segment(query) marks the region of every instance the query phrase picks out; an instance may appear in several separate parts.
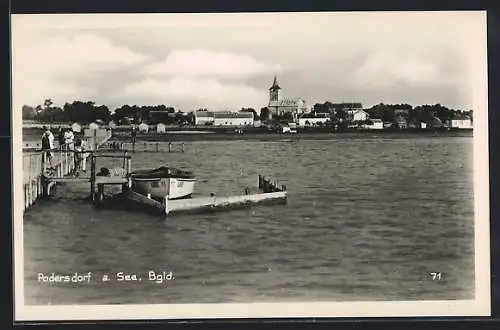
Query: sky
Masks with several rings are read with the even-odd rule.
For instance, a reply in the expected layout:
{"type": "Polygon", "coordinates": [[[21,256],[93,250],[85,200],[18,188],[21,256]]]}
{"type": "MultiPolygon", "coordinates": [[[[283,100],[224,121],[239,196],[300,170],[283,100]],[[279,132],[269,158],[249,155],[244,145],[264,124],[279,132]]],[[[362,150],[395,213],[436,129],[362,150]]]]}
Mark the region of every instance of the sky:
{"type": "Polygon", "coordinates": [[[270,86],[276,73],[283,98],[303,98],[309,107],[318,102],[362,102],[365,108],[380,103],[408,103],[414,105],[439,103],[455,109],[473,110],[475,79],[479,78],[478,71],[485,70],[485,14],[480,12],[414,12],[324,13],[191,14],[65,15],[12,15],[13,107],[42,104],[44,99],[51,98],[58,106],[77,100],[106,104],[111,110],[123,104],[151,105],[162,104],[186,111],[204,108],[215,110],[238,110],[245,106],[259,109],[267,105],[270,86]]]}

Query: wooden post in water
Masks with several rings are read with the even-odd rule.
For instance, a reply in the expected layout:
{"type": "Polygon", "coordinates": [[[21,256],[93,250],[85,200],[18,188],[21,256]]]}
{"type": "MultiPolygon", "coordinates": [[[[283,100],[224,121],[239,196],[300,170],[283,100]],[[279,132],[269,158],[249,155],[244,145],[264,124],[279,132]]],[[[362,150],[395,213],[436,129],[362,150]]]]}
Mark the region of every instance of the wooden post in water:
{"type": "Polygon", "coordinates": [[[181,146],[181,152],[184,152],[184,143],[182,143],[181,146]]]}
{"type": "Polygon", "coordinates": [[[160,143],[156,142],[156,152],[159,152],[159,144],[160,143]]]}
{"type": "Polygon", "coordinates": [[[164,210],[166,215],[170,214],[169,213],[169,207],[168,203],[169,195],[167,194],[164,198],[164,210]]]}
{"type": "Polygon", "coordinates": [[[169,142],[168,147],[168,152],[171,152],[171,142],[169,142]]]}

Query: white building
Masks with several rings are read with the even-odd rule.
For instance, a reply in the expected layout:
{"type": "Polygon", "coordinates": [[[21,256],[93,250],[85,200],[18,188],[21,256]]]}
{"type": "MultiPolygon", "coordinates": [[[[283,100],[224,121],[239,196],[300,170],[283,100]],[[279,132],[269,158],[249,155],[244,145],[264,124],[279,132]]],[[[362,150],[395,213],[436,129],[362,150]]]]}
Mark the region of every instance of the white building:
{"type": "Polygon", "coordinates": [[[219,112],[214,112],[214,126],[253,126],[254,121],[254,117],[252,112],[234,112],[223,111],[219,112]]]}
{"type": "Polygon", "coordinates": [[[93,122],[89,124],[89,129],[93,130],[97,130],[99,127],[99,125],[97,123],[93,122]]]}
{"type": "Polygon", "coordinates": [[[365,111],[361,109],[356,109],[354,110],[348,110],[347,112],[350,118],[352,118],[352,121],[365,121],[369,119],[369,114],[365,111]]]}
{"type": "Polygon", "coordinates": [[[147,133],[149,130],[149,125],[146,124],[146,123],[142,123],[138,126],[139,132],[147,133]]]}
{"type": "Polygon", "coordinates": [[[113,128],[117,127],[116,126],[116,123],[113,121],[111,121],[108,123],[108,127],[113,128]]]}
{"type": "Polygon", "coordinates": [[[300,127],[311,126],[315,126],[319,123],[325,124],[331,118],[325,113],[319,113],[315,115],[305,115],[299,118],[298,120],[298,124],[300,127]]]}
{"type": "Polygon", "coordinates": [[[471,129],[473,128],[473,124],[471,119],[468,117],[464,117],[462,118],[455,118],[450,121],[450,126],[451,128],[466,129],[471,129]]]}
{"type": "Polygon", "coordinates": [[[166,125],[162,123],[158,123],[157,125],[156,132],[159,133],[165,133],[166,131],[166,125]]]}
{"type": "Polygon", "coordinates": [[[204,125],[213,124],[214,122],[214,112],[208,111],[196,111],[194,115],[195,119],[195,125],[204,125]]]}
{"type": "Polygon", "coordinates": [[[380,119],[372,119],[371,122],[373,123],[369,124],[365,124],[363,127],[363,128],[370,129],[382,129],[384,128],[383,121],[380,119]]]}

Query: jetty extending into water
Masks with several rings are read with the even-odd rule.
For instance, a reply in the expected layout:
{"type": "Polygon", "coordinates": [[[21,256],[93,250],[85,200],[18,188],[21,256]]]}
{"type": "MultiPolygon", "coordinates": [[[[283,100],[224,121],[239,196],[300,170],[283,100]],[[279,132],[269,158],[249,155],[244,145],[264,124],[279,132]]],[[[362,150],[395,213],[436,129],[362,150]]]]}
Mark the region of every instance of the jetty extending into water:
{"type": "MultiPolygon", "coordinates": [[[[117,205],[121,208],[130,207],[157,214],[168,215],[186,212],[196,212],[215,211],[258,204],[282,204],[287,202],[287,191],[285,185],[281,185],[265,176],[259,175],[258,182],[258,188],[253,191],[247,187],[240,195],[226,196],[219,196],[212,192],[211,196],[170,200],[168,195],[162,200],[157,200],[132,190],[132,157],[128,148],[113,149],[110,154],[108,141],[111,137],[110,133],[99,135],[95,134],[87,138],[87,145],[92,146],[83,151],[75,151],[64,147],[52,151],[53,155],[50,167],[46,152],[36,151],[25,151],[25,155],[23,155],[25,211],[39,199],[43,197],[50,197],[53,186],[61,183],[66,184],[89,182],[90,198],[96,207],[101,208],[111,205],[117,205]],[[113,158],[123,162],[118,175],[106,175],[97,172],[97,162],[98,158],[113,158]],[[78,152],[81,156],[84,171],[88,159],[90,162],[90,175],[73,176],[73,171],[75,167],[75,156],[78,152]],[[107,197],[105,193],[105,186],[121,186],[121,192],[107,197]]],[[[164,152],[174,152],[170,144],[167,150],[160,150],[164,152]]],[[[154,144],[154,152],[160,152],[158,144],[154,144]]],[[[152,144],[147,144],[144,148],[148,148],[152,144]]],[[[184,152],[183,144],[180,152],[184,152]]]]}
{"type": "MultiPolygon", "coordinates": [[[[24,212],[41,198],[49,196],[54,185],[61,182],[73,181],[78,178],[70,177],[75,168],[75,162],[74,158],[75,152],[71,147],[67,145],[57,146],[57,149],[51,150],[52,158],[50,162],[48,158],[47,152],[40,150],[41,144],[37,142],[33,143],[24,143],[23,148],[23,172],[24,212]]],[[[112,135],[111,132],[103,129],[86,130],[85,135],[82,139],[87,147],[82,153],[82,166],[85,170],[87,159],[97,152],[101,145],[110,139],[112,135]]]]}

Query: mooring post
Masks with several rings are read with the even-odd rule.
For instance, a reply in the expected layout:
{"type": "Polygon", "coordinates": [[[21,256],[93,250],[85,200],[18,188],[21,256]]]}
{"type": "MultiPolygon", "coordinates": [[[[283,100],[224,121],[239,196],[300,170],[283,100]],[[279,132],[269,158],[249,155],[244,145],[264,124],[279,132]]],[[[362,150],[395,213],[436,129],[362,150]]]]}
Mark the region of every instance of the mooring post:
{"type": "Polygon", "coordinates": [[[171,152],[171,142],[169,142],[168,145],[168,152],[171,152]]]}
{"type": "Polygon", "coordinates": [[[45,152],[42,152],[42,164],[43,174],[45,174],[47,169],[46,159],[46,155],[45,152]]]}
{"type": "Polygon", "coordinates": [[[167,216],[169,213],[169,204],[168,206],[169,195],[167,194],[164,198],[164,211],[167,216]]]}
{"type": "Polygon", "coordinates": [[[94,147],[94,151],[97,151],[98,146],[97,139],[97,131],[95,128],[93,131],[93,137],[94,147]]]}
{"type": "Polygon", "coordinates": [[[156,152],[159,152],[159,144],[160,143],[156,142],[156,152]]]}
{"type": "Polygon", "coordinates": [[[183,153],[185,149],[184,148],[184,143],[182,143],[181,146],[181,150],[183,153]]]}
{"type": "Polygon", "coordinates": [[[97,198],[98,203],[102,203],[104,199],[104,183],[103,185],[102,183],[97,185],[98,187],[98,200],[97,198]]]}
{"type": "Polygon", "coordinates": [[[96,157],[93,153],[91,156],[91,174],[90,181],[91,183],[90,192],[92,200],[93,201],[95,202],[95,192],[96,174],[96,157]]]}

